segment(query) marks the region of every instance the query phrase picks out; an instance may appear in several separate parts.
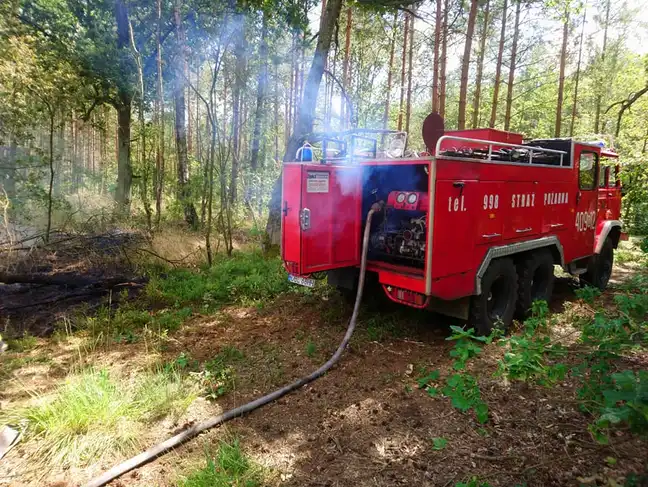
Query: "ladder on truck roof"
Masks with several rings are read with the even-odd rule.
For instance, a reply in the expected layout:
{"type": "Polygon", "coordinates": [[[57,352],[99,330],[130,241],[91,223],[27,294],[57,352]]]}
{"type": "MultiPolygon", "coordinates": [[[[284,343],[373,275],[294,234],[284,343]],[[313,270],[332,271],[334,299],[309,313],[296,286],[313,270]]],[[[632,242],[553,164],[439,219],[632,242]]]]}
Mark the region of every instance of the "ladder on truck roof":
{"type": "Polygon", "coordinates": [[[529,165],[567,168],[571,168],[571,160],[567,157],[568,153],[564,151],[529,145],[523,145],[504,142],[483,140],[451,135],[443,135],[437,140],[435,151],[435,157],[439,158],[472,162],[480,162],[529,165]],[[464,145],[457,147],[448,147],[451,141],[460,142],[464,145]]]}

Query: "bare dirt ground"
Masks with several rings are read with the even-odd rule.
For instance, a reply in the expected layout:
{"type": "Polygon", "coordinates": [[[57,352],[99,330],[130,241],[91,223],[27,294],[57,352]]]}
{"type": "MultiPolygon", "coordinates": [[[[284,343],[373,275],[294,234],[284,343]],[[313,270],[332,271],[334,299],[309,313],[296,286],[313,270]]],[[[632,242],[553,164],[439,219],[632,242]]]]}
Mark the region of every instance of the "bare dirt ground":
{"type": "MultiPolygon", "coordinates": [[[[320,380],[290,396],[207,434],[110,485],[123,487],[172,486],[187,468],[204,465],[205,454],[216,448],[220,439],[236,436],[253,460],[268,468],[268,485],[304,486],[450,486],[475,476],[493,486],[526,486],[616,485],[630,472],[648,472],[648,444],[621,430],[606,447],[595,442],[586,429],[591,419],[577,410],[574,384],[570,378],[550,388],[516,382],[507,384],[492,375],[502,351],[494,344],[471,362],[470,369],[479,376],[482,396],[490,408],[490,422],[480,426],[471,414],[464,414],[453,408],[446,397],[431,397],[415,385],[419,368],[447,370],[451,367],[449,333],[448,318],[385,305],[377,325],[375,316],[365,312],[349,348],[338,366],[320,380]],[[447,447],[438,451],[433,448],[432,438],[447,438],[447,447]]],[[[227,347],[236,347],[245,357],[236,366],[236,390],[213,402],[198,399],[176,423],[162,422],[142,442],[143,448],[163,439],[192,422],[199,421],[251,399],[310,372],[331,355],[344,332],[351,308],[336,298],[287,295],[262,308],[231,306],[212,316],[196,316],[173,335],[161,354],[151,354],[143,343],[122,344],[96,354],[94,364],[135,368],[148,361],[171,361],[183,352],[198,360],[209,359],[227,347]]],[[[23,400],[28,391],[46,392],[59,383],[68,367],[77,359],[74,344],[63,347],[43,342],[52,357],[45,363],[35,362],[14,372],[18,382],[0,382],[0,407],[6,408],[23,400]]],[[[105,460],[84,470],[34,472],[20,463],[26,447],[21,445],[0,464],[0,485],[74,486],[112,465],[105,460]]],[[[557,280],[555,295],[550,307],[555,314],[575,305],[574,279],[562,277],[557,280]]],[[[628,367],[648,369],[648,357],[636,355],[628,367]]],[[[622,279],[633,270],[617,265],[614,278],[622,279]]],[[[615,294],[613,286],[606,294],[615,294]]]]}

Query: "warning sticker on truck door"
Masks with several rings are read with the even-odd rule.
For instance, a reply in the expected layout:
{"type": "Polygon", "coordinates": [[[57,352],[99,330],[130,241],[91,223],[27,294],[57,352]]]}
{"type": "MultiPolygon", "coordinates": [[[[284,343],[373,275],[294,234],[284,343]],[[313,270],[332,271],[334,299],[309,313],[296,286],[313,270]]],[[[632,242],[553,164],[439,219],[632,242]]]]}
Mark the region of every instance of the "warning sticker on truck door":
{"type": "Polygon", "coordinates": [[[330,175],[328,172],[320,171],[307,171],[307,193],[329,193],[329,179],[330,175]]]}

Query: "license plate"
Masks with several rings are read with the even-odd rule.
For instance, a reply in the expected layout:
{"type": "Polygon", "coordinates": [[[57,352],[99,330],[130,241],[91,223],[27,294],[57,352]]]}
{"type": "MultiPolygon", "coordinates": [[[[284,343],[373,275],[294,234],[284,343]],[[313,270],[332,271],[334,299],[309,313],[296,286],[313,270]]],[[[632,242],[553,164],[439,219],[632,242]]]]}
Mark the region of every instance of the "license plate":
{"type": "Polygon", "coordinates": [[[290,274],[288,276],[288,281],[297,284],[311,288],[315,287],[315,280],[309,278],[305,278],[300,276],[297,276],[290,274]]]}

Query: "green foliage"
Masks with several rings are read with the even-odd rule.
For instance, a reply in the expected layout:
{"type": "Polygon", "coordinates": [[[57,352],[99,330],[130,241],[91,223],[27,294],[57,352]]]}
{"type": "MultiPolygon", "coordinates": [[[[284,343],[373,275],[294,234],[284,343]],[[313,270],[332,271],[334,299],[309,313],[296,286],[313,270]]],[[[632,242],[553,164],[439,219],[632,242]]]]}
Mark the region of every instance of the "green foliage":
{"type": "MultiPolygon", "coordinates": [[[[17,352],[25,352],[33,350],[38,344],[38,340],[33,336],[27,333],[20,338],[10,339],[6,340],[9,347],[9,350],[17,352]]],[[[0,335],[0,341],[2,338],[0,335]]]]}
{"type": "Polygon", "coordinates": [[[648,434],[648,371],[642,371],[636,372],[629,370],[612,374],[612,387],[602,391],[603,401],[599,416],[593,426],[596,432],[614,425],[627,424],[631,431],[646,435],[648,434]]]}
{"type": "Polygon", "coordinates": [[[592,304],[596,298],[597,298],[601,295],[601,291],[597,288],[589,286],[586,286],[575,290],[575,295],[576,293],[577,298],[581,299],[587,303],[592,304]]]}
{"type": "Polygon", "coordinates": [[[189,474],[183,479],[178,482],[178,487],[259,487],[263,484],[261,470],[251,462],[242,450],[239,441],[236,439],[231,442],[221,442],[215,455],[208,457],[206,467],[189,474]]]}
{"type": "Polygon", "coordinates": [[[532,305],[532,316],[525,321],[522,335],[514,335],[500,341],[500,345],[507,348],[503,358],[498,364],[496,375],[509,379],[527,381],[534,381],[545,386],[564,379],[568,371],[567,366],[562,363],[548,364],[549,359],[562,357],[566,352],[562,346],[553,344],[548,336],[542,334],[543,331],[548,329],[548,304],[544,301],[535,301],[532,305]]]}
{"type": "Polygon", "coordinates": [[[433,448],[435,450],[441,450],[445,449],[448,443],[448,439],[441,437],[434,437],[436,438],[432,438],[433,448]]]}
{"type": "Polygon", "coordinates": [[[315,354],[317,350],[316,344],[311,340],[309,340],[306,346],[306,355],[310,358],[312,358],[315,354]]]}
{"type": "Polygon", "coordinates": [[[140,373],[135,380],[112,376],[105,370],[90,369],[68,377],[64,384],[50,395],[39,399],[37,404],[22,410],[0,411],[0,422],[11,424],[26,424],[24,433],[27,439],[35,445],[33,453],[35,460],[65,466],[90,464],[107,454],[118,456],[131,453],[141,447],[139,441],[146,430],[146,424],[168,415],[179,416],[198,394],[194,384],[176,370],[161,370],[149,373],[140,373]]]}
{"type": "Polygon", "coordinates": [[[154,276],[147,287],[147,293],[150,299],[171,305],[180,306],[191,304],[202,303],[212,308],[221,304],[235,302],[247,304],[267,301],[291,289],[281,262],[280,258],[266,258],[259,252],[237,252],[230,258],[222,256],[218,258],[211,269],[195,272],[185,269],[173,269],[165,276],[154,276]]]}
{"type": "Polygon", "coordinates": [[[455,483],[455,487],[491,487],[489,483],[478,481],[480,480],[476,477],[472,477],[471,479],[465,482],[461,482],[455,483]]]}
{"type": "MultiPolygon", "coordinates": [[[[242,361],[244,357],[243,353],[235,347],[227,346],[217,355],[212,359],[204,363],[201,370],[192,374],[201,386],[204,396],[208,399],[215,400],[231,391],[235,388],[236,376],[233,364],[242,361]]],[[[188,361],[188,359],[183,360],[188,361]]]]}
{"type": "Polygon", "coordinates": [[[446,383],[442,390],[443,394],[451,399],[451,404],[456,408],[463,412],[473,409],[476,417],[479,423],[483,424],[488,421],[488,406],[481,398],[481,394],[475,377],[469,374],[454,374],[447,378],[446,383]]]}

